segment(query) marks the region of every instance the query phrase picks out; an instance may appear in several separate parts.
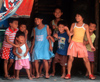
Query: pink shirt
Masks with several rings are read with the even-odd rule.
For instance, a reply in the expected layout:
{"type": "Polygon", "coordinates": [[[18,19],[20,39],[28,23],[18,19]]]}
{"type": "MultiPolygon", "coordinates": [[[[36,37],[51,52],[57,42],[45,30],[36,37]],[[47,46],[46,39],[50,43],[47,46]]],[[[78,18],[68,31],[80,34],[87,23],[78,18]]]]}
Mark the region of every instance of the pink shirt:
{"type": "MultiPolygon", "coordinates": [[[[11,27],[8,27],[5,32],[5,35],[9,36],[9,41],[14,43],[14,38],[15,40],[16,33],[18,30],[19,29],[15,29],[13,32],[10,28],[11,27]]],[[[3,45],[3,47],[10,48],[14,47],[10,44],[6,42],[6,38],[4,38],[3,45]]]]}

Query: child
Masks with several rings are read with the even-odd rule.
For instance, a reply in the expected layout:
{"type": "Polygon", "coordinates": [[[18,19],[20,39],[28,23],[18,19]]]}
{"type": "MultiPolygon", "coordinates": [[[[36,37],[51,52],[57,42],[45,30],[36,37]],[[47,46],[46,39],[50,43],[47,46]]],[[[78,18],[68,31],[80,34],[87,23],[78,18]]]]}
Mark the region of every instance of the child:
{"type": "Polygon", "coordinates": [[[22,53],[20,53],[18,52],[18,48],[15,48],[14,46],[13,53],[16,55],[15,60],[16,60],[15,63],[16,77],[17,80],[19,80],[19,73],[22,68],[25,68],[29,79],[32,80],[31,76],[30,75],[29,68],[30,70],[29,58],[28,54],[27,54],[29,50],[28,45],[26,43],[25,38],[25,34],[23,32],[19,31],[18,31],[16,35],[17,44],[22,45],[20,47],[22,51],[22,53]]]}
{"type": "MultiPolygon", "coordinates": [[[[22,22],[19,27],[19,29],[20,31],[25,33],[25,39],[26,43],[27,41],[28,29],[27,31],[26,27],[27,29],[26,24],[25,22],[22,22]]],[[[32,68],[31,64],[31,60],[30,53],[28,52],[30,64],[30,73],[33,79],[34,78],[36,78],[32,75],[32,71],[31,68],[32,68]]]]}
{"type": "Polygon", "coordinates": [[[53,66],[53,73],[52,74],[54,77],[55,73],[55,65],[54,64],[56,63],[60,63],[60,64],[62,67],[62,74],[61,78],[64,78],[65,76],[65,68],[67,65],[67,57],[66,53],[67,55],[68,44],[71,40],[71,36],[69,34],[69,30],[67,26],[66,26],[64,21],[59,21],[57,25],[58,25],[59,34],[58,32],[58,34],[54,34],[54,37],[58,39],[58,48],[56,53],[55,56],[53,66]],[[68,35],[69,35],[69,36],[68,37],[68,35]]]}
{"type": "Polygon", "coordinates": [[[69,46],[67,55],[69,55],[68,66],[68,73],[65,78],[66,79],[70,79],[71,77],[71,71],[72,63],[74,59],[74,57],[83,58],[84,61],[87,69],[89,73],[89,78],[91,79],[95,79],[95,77],[91,74],[90,63],[89,63],[87,51],[85,45],[83,45],[83,41],[85,33],[86,31],[87,38],[91,47],[91,50],[94,51],[95,51],[95,49],[90,38],[89,33],[88,25],[83,22],[84,18],[84,14],[83,13],[85,12],[80,11],[82,12],[79,12],[77,13],[75,18],[77,22],[78,23],[73,23],[71,26],[70,32],[73,33],[72,41],[71,42],[69,46]]]}
{"type": "Polygon", "coordinates": [[[34,37],[33,44],[31,48],[31,53],[33,49],[33,54],[31,55],[35,57],[33,58],[32,56],[32,60],[35,60],[35,64],[36,72],[37,73],[36,78],[39,78],[39,65],[38,61],[41,60],[43,60],[44,64],[45,68],[44,66],[45,70],[45,77],[48,78],[49,78],[49,75],[48,70],[49,72],[48,68],[49,66],[48,65],[48,61],[46,60],[50,60],[51,57],[50,56],[49,51],[49,46],[50,48],[51,51],[51,43],[50,46],[49,45],[50,41],[47,40],[47,36],[49,36],[49,26],[47,25],[45,25],[42,23],[43,19],[42,14],[36,14],[35,18],[35,22],[37,25],[38,26],[33,29],[34,37]],[[34,46],[34,50],[33,48],[34,46]]]}
{"type": "MultiPolygon", "coordinates": [[[[57,24],[61,19],[62,21],[61,17],[63,14],[63,13],[60,7],[56,7],[53,14],[55,17],[55,19],[51,21],[50,25],[53,29],[53,34],[58,33],[58,29],[57,24]]],[[[54,54],[55,54],[57,49],[58,43],[57,39],[55,37],[55,41],[53,49],[54,54]]]]}
{"type": "MultiPolygon", "coordinates": [[[[90,45],[87,39],[86,34],[84,38],[84,43],[86,46],[88,52],[88,56],[90,63],[92,74],[94,73],[94,53],[91,49],[90,45]]],[[[96,29],[96,23],[92,22],[89,24],[89,34],[93,44],[94,42],[94,41],[96,37],[94,33],[93,33],[96,29]]],[[[87,71],[86,76],[88,76],[88,72],[87,71]]]]}
{"type": "MultiPolygon", "coordinates": [[[[17,30],[18,32],[17,26],[18,28],[18,20],[13,18],[14,19],[10,19],[9,21],[9,25],[10,25],[5,32],[5,34],[2,50],[3,48],[2,53],[2,59],[4,59],[4,77],[7,79],[11,79],[9,75],[8,74],[7,66],[8,64],[8,60],[10,56],[10,59],[11,57],[10,62],[13,62],[14,56],[12,52],[12,48],[13,46],[18,47],[19,47],[19,45],[15,45],[14,42],[15,37],[17,30]]],[[[8,69],[11,67],[12,63],[10,63],[10,65],[8,69]]]]}

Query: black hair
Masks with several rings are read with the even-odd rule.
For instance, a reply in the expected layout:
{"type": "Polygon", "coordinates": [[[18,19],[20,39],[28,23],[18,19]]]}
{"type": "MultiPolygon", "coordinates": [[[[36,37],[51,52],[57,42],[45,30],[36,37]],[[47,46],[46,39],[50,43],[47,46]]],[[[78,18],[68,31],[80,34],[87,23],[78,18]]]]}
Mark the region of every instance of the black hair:
{"type": "Polygon", "coordinates": [[[91,23],[96,25],[97,27],[97,23],[95,21],[91,21],[89,24],[91,23]]]}
{"type": "Polygon", "coordinates": [[[33,35],[30,40],[33,41],[34,37],[33,35]]]}
{"type": "Polygon", "coordinates": [[[68,26],[67,22],[64,20],[62,20],[58,22],[57,25],[58,26],[61,24],[65,26],[68,26]]]}
{"type": "Polygon", "coordinates": [[[62,11],[63,13],[62,8],[61,6],[56,6],[54,9],[54,13],[56,9],[60,9],[61,11],[61,13],[62,11]]]}
{"type": "Polygon", "coordinates": [[[44,15],[41,13],[36,13],[34,16],[34,18],[37,18],[44,19],[44,15]]]}
{"type": "Polygon", "coordinates": [[[20,31],[19,30],[16,34],[17,39],[19,36],[24,36],[25,38],[25,33],[20,31]]]}
{"type": "Polygon", "coordinates": [[[13,23],[14,21],[18,21],[18,18],[9,18],[8,21],[9,23],[13,23]]]}

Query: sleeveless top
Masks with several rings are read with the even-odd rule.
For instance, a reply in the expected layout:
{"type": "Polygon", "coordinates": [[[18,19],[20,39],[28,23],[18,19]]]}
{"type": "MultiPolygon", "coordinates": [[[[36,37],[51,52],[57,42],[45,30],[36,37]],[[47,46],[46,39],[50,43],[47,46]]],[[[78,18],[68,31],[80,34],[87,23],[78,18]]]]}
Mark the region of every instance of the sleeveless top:
{"type": "Polygon", "coordinates": [[[72,41],[79,42],[83,42],[84,37],[86,29],[84,27],[85,24],[84,24],[80,27],[76,26],[76,22],[75,25],[73,29],[74,33],[73,38],[72,36],[72,41]]]}
{"type": "MultiPolygon", "coordinates": [[[[29,57],[28,53],[27,56],[24,57],[24,55],[26,52],[26,45],[24,44],[20,47],[22,51],[22,53],[18,53],[18,48],[16,48],[16,53],[21,56],[22,56],[21,59],[28,59],[29,57]]],[[[19,60],[19,59],[16,55],[15,60],[19,60]]]]}
{"type": "Polygon", "coordinates": [[[66,53],[67,55],[67,51],[69,43],[68,44],[69,37],[65,31],[63,34],[58,33],[59,40],[58,41],[58,46],[57,53],[61,55],[66,55],[67,57],[66,53]]]}
{"type": "Polygon", "coordinates": [[[42,59],[48,60],[52,57],[51,56],[49,52],[49,41],[47,39],[47,25],[45,25],[44,28],[40,29],[39,30],[36,26],[35,29],[35,43],[33,51],[33,54],[31,55],[34,55],[34,60],[44,60],[42,59]]]}

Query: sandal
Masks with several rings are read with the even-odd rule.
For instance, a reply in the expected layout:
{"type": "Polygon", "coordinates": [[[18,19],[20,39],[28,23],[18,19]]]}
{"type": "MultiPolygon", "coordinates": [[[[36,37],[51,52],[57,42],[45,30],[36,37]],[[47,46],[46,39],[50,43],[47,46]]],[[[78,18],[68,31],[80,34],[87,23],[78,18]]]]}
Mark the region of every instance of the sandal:
{"type": "Polygon", "coordinates": [[[89,77],[89,79],[94,80],[95,80],[96,77],[94,75],[90,74],[89,77]]]}
{"type": "Polygon", "coordinates": [[[71,79],[71,75],[69,74],[68,73],[65,77],[65,79],[71,79]]]}

